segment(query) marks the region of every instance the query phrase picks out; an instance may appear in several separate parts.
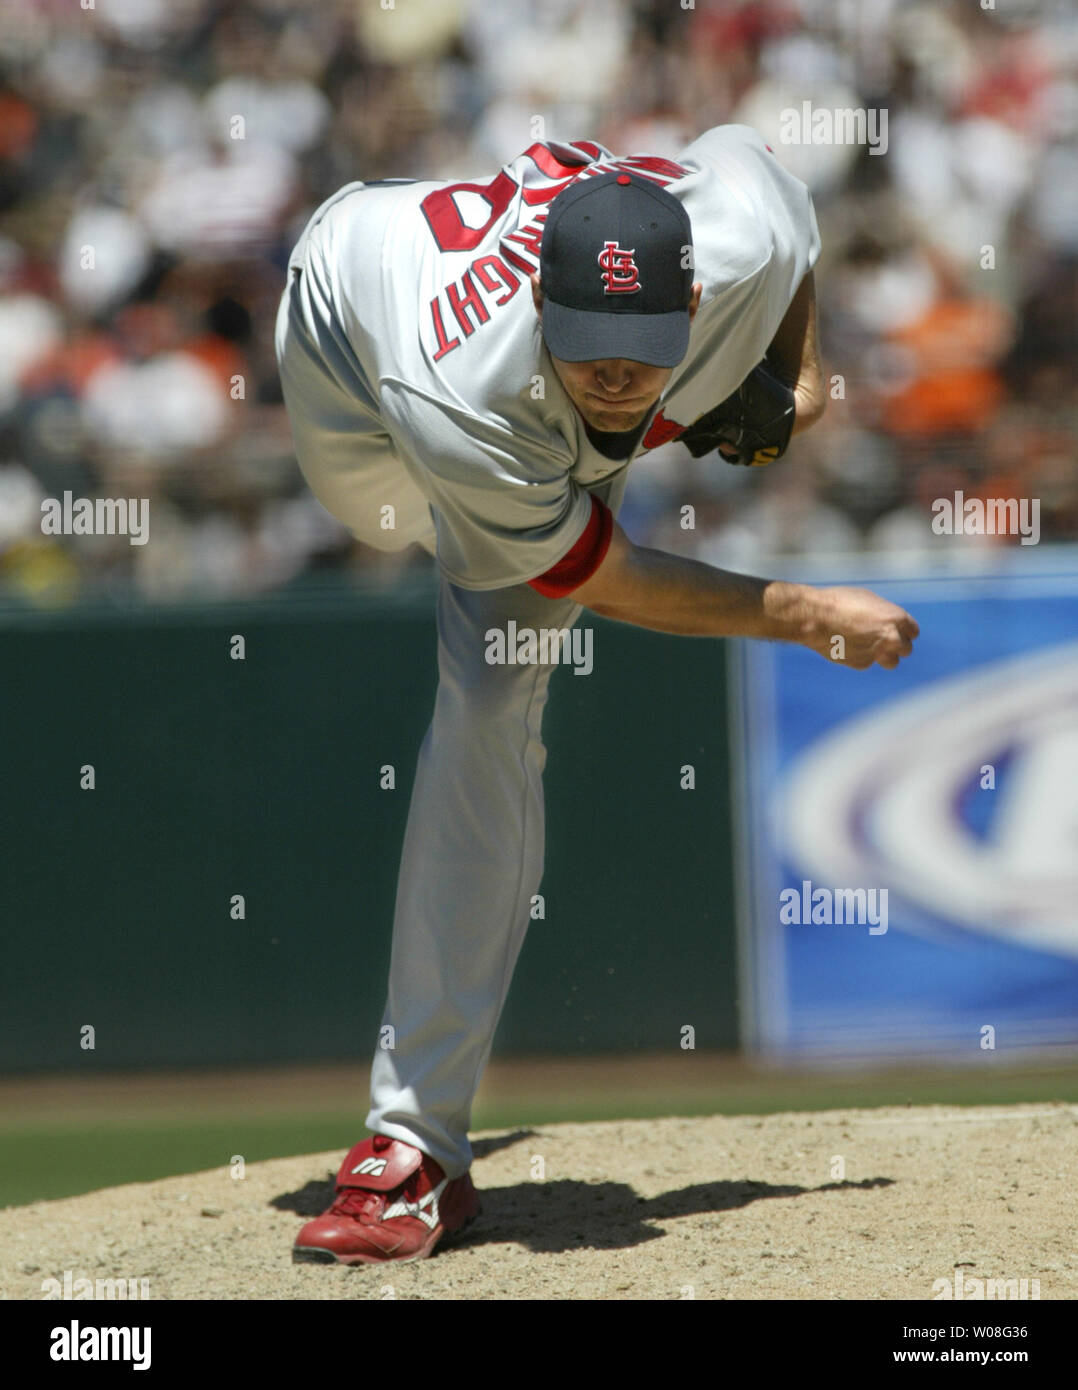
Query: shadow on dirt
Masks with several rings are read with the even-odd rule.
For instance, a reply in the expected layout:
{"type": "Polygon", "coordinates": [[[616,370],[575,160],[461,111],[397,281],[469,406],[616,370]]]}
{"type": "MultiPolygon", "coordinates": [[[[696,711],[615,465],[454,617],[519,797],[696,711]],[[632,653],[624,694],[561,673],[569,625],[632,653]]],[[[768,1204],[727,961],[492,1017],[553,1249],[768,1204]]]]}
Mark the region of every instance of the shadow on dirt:
{"type": "Polygon", "coordinates": [[[610,1181],[589,1183],[567,1180],[523,1183],[479,1192],[483,1210],[476,1223],[452,1243],[452,1249],[505,1241],[520,1243],[533,1252],[553,1253],[585,1248],[603,1249],[632,1247],[667,1234],[656,1222],[692,1215],[716,1215],[765,1199],[792,1198],[823,1191],[860,1190],[891,1186],[893,1178],[874,1178],[856,1182],[829,1183],[816,1187],[777,1185],[746,1180],[705,1182],[643,1199],[627,1184],[610,1181]]]}

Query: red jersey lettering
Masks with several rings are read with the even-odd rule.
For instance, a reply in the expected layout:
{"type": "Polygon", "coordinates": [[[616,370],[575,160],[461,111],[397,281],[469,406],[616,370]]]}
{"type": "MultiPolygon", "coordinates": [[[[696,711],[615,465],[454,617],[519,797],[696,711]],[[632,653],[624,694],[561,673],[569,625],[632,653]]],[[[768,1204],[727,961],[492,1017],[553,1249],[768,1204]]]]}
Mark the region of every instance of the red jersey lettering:
{"type": "Polygon", "coordinates": [[[504,286],[507,291],[494,301],[496,307],[506,303],[520,287],[520,280],[497,255],[489,255],[475,259],[470,268],[485,290],[493,292],[504,286]],[[499,278],[492,278],[492,272],[499,278]]]}
{"type": "Polygon", "coordinates": [[[541,214],[532,222],[507,237],[507,241],[518,243],[538,262],[540,254],[542,235],[542,225],[546,219],[547,214],[541,214]]]}
{"type": "Polygon", "coordinates": [[[469,271],[465,271],[460,283],[464,291],[463,296],[455,283],[446,287],[446,294],[452,311],[466,338],[491,317],[489,311],[483,303],[469,271]],[[476,321],[474,325],[468,320],[466,309],[470,309],[475,313],[476,321]]]}
{"type": "Polygon", "coordinates": [[[438,350],[434,355],[434,361],[438,361],[448,353],[460,345],[460,338],[448,340],[443,324],[441,307],[437,297],[431,301],[431,310],[436,339],[439,345],[438,350]]]}

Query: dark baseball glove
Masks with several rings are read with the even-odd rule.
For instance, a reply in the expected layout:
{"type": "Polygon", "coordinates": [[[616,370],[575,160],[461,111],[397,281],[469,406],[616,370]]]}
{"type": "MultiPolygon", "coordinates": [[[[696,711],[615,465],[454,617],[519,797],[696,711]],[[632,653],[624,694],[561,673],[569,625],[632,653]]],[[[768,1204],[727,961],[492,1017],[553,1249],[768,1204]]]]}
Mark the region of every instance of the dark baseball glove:
{"type": "Polygon", "coordinates": [[[739,388],[722,403],[698,419],[678,436],[694,457],[700,457],[717,449],[729,463],[749,466],[763,466],[782,456],[788,446],[795,418],[795,397],[793,391],[779,379],[765,361],[756,366],[739,388]]]}

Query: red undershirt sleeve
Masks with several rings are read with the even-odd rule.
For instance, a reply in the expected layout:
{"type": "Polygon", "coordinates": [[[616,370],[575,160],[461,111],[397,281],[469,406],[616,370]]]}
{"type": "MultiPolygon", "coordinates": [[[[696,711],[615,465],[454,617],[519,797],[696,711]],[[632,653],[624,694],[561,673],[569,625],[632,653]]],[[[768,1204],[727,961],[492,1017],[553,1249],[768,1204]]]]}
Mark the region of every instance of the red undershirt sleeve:
{"type": "Polygon", "coordinates": [[[530,586],[545,597],[552,598],[564,597],[587,580],[598,569],[606,555],[612,538],[614,518],[609,508],[592,494],[592,511],[588,524],[578,540],[562,559],[543,574],[529,581],[530,586]]]}

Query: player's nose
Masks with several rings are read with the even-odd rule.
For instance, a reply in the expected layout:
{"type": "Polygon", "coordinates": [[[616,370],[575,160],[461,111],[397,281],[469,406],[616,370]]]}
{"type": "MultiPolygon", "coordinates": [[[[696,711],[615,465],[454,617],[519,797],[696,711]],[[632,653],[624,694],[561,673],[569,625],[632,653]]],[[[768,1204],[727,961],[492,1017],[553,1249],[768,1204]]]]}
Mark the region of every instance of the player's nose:
{"type": "Polygon", "coordinates": [[[623,360],[617,359],[599,361],[596,366],[596,378],[606,393],[614,394],[624,390],[631,380],[632,375],[630,364],[623,360]]]}

